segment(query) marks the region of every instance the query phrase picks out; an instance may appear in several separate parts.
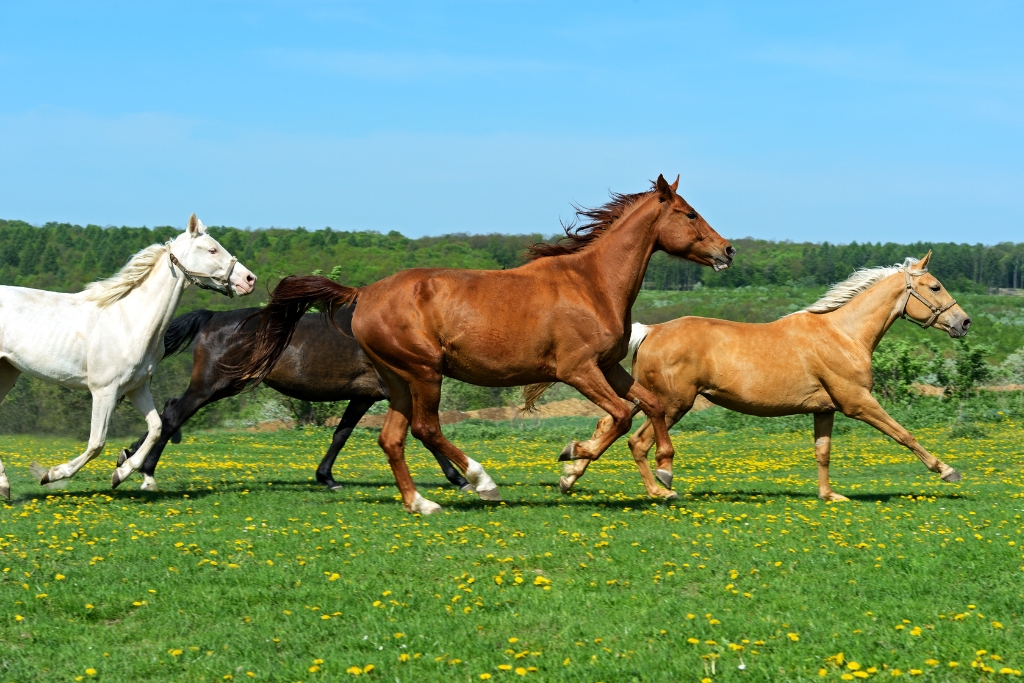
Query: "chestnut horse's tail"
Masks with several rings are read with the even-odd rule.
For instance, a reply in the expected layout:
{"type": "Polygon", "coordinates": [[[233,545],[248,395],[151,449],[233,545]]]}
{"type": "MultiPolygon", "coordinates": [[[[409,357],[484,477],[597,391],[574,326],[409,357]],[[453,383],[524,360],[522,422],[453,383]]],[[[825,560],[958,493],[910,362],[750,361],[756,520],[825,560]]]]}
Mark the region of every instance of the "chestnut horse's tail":
{"type": "Polygon", "coordinates": [[[353,303],[357,298],[359,289],[341,285],[323,276],[290,276],[284,278],[273,291],[266,306],[243,321],[241,327],[252,318],[257,320],[256,334],[248,343],[248,359],[240,365],[229,369],[230,374],[254,386],[266,378],[290,342],[295,329],[304,314],[313,306],[318,306],[325,319],[334,322],[334,315],[340,307],[353,303]]]}
{"type": "Polygon", "coordinates": [[[523,400],[523,405],[519,410],[525,413],[533,411],[535,403],[555,382],[546,382],[533,384],[522,387],[521,392],[521,396],[523,400]]]}

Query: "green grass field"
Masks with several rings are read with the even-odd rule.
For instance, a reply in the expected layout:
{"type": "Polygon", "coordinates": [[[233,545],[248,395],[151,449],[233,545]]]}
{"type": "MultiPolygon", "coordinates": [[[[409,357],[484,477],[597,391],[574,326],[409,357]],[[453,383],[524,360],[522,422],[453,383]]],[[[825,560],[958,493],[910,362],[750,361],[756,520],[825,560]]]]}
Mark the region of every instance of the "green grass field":
{"type": "Polygon", "coordinates": [[[923,444],[965,474],[960,484],[944,484],[907,452],[865,427],[839,419],[833,462],[834,486],[853,500],[829,505],[816,499],[809,416],[800,432],[759,426],[675,431],[677,504],[657,505],[646,499],[631,458],[621,442],[593,466],[571,498],[558,493],[556,455],[570,436],[588,436],[593,420],[569,419],[501,426],[467,422],[446,429],[500,484],[506,502],[491,505],[445,486],[432,457],[410,446],[410,464],[424,494],[445,506],[443,513],[426,518],[405,514],[373,432],[358,429],[334,469],[345,489],[329,493],[312,482],[312,471],[329,439],[329,430],[310,429],[270,434],[200,433],[169,449],[157,474],[163,491],[141,494],[134,478],[114,493],[108,489],[115,444],[62,491],[44,491],[28,479],[28,462],[58,463],[79,452],[80,442],[14,435],[0,437],[0,453],[12,478],[13,504],[0,507],[0,681],[326,681],[357,677],[385,681],[686,681],[845,680],[903,677],[931,680],[1013,679],[1024,669],[1024,440],[1015,418],[985,424],[974,440],[953,439],[946,425],[914,429],[923,444]]]}

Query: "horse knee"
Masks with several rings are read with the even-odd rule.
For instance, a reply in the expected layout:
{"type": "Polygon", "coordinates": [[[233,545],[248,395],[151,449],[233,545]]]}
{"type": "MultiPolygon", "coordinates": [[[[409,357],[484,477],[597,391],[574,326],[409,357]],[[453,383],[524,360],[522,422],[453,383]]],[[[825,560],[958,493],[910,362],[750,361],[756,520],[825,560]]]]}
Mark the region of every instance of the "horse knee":
{"type": "Polygon", "coordinates": [[[416,420],[411,425],[411,434],[425,445],[435,445],[441,436],[439,425],[433,422],[421,421],[416,420]]]}

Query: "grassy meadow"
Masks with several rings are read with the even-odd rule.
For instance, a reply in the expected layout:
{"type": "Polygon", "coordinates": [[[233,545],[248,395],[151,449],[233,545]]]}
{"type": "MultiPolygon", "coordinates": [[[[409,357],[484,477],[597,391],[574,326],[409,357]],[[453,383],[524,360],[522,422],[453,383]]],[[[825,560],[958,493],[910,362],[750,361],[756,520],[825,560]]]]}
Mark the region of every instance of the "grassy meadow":
{"type": "Polygon", "coordinates": [[[444,505],[443,513],[424,518],[404,513],[373,430],[357,430],[334,469],[344,488],[330,493],[311,479],[331,431],[315,427],[266,434],[221,432],[187,433],[182,445],[169,448],[157,475],[163,491],[142,494],[134,477],[115,492],[108,489],[115,444],[60,492],[41,489],[28,478],[29,462],[56,463],[78,453],[82,444],[69,439],[0,435],[0,454],[12,479],[13,502],[0,508],[0,681],[323,681],[353,678],[387,681],[718,681],[908,679],[940,681],[1014,679],[1024,668],[1024,457],[1019,396],[980,415],[971,439],[953,438],[948,424],[937,418],[912,427],[923,444],[963,473],[963,482],[945,485],[907,452],[867,427],[838,417],[832,467],[834,487],[852,501],[835,504],[817,500],[809,417],[774,420],[731,419],[721,408],[704,411],[672,433],[677,450],[675,505],[648,501],[624,443],[616,444],[567,497],[558,492],[556,455],[570,436],[588,436],[594,421],[572,418],[500,424],[468,421],[445,429],[499,482],[505,501],[495,505],[449,488],[429,455],[417,445],[409,447],[410,465],[424,495],[444,505]]]}

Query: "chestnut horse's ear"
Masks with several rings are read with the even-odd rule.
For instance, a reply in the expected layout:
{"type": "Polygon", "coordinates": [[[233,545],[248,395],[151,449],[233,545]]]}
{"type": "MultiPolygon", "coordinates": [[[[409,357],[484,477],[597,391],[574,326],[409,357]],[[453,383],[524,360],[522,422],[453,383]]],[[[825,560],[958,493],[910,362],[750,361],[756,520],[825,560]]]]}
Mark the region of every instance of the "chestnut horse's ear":
{"type": "Polygon", "coordinates": [[[669,185],[662,174],[659,174],[658,178],[655,183],[655,187],[659,195],[659,201],[663,202],[671,200],[675,195],[675,185],[669,185]]]}
{"type": "Polygon", "coordinates": [[[916,264],[914,265],[914,269],[917,270],[922,271],[926,270],[932,254],[930,249],[925,256],[916,264]]]}
{"type": "Polygon", "coordinates": [[[670,186],[673,192],[677,191],[681,175],[677,173],[677,177],[676,179],[670,186]]]}

